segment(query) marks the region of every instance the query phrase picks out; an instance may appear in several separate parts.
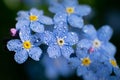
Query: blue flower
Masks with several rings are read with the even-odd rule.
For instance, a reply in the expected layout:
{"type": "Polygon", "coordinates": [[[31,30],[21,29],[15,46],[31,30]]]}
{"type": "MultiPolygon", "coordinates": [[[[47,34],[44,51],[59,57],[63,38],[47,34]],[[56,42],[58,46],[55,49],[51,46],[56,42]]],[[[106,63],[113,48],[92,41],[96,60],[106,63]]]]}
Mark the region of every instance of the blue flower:
{"type": "Polygon", "coordinates": [[[44,36],[43,39],[44,43],[48,45],[48,47],[47,51],[49,55],[49,57],[55,58],[61,56],[61,53],[65,58],[69,58],[72,52],[73,54],[74,51],[72,47],[74,45],[78,42],[78,37],[76,33],[72,32],[68,32],[68,30],[65,23],[63,22],[61,22],[55,25],[56,26],[53,32],[46,31],[43,36],[44,36]]]}
{"type": "MultiPolygon", "coordinates": [[[[90,56],[85,56],[83,57],[78,57],[70,58],[69,61],[70,65],[74,68],[77,69],[77,74],[78,76],[82,76],[87,75],[88,72],[89,74],[90,70],[91,69],[89,69],[91,65],[93,62],[92,58],[88,57],[90,56]]],[[[91,72],[91,74],[92,74],[92,73],[91,72]]]]}
{"type": "Polygon", "coordinates": [[[82,16],[86,16],[87,15],[91,12],[91,8],[89,6],[85,5],[79,5],[77,1],[78,0],[64,0],[61,4],[56,2],[57,3],[52,4],[49,9],[51,12],[56,13],[57,13],[54,18],[54,21],[57,22],[60,20],[64,20],[64,21],[69,23],[71,26],[79,28],[82,28],[84,24],[83,21],[82,16]]]}
{"type": "Polygon", "coordinates": [[[27,59],[29,55],[33,60],[38,61],[39,61],[39,59],[42,53],[42,51],[37,45],[33,44],[36,43],[36,40],[33,40],[32,35],[30,35],[30,29],[27,27],[22,27],[25,29],[22,29],[19,33],[21,40],[17,39],[12,40],[8,41],[7,46],[8,50],[10,51],[14,51],[15,53],[14,58],[17,63],[21,64],[25,62],[27,59]],[[27,33],[26,31],[27,29],[27,33]]]}
{"type": "Polygon", "coordinates": [[[79,52],[83,51],[81,50],[85,48],[87,52],[88,50],[89,54],[93,55],[95,59],[96,57],[96,59],[100,58],[99,60],[103,61],[109,58],[110,57],[114,56],[114,55],[116,51],[116,50],[115,46],[111,43],[109,41],[112,35],[112,29],[108,26],[106,25],[101,28],[97,31],[95,29],[92,25],[85,25],[82,30],[83,31],[84,39],[78,42],[77,47],[76,53],[79,54],[81,53],[79,52]]]}
{"type": "Polygon", "coordinates": [[[69,60],[69,62],[71,66],[72,67],[76,69],[77,69],[77,74],[78,76],[82,76],[85,80],[93,79],[94,80],[98,80],[102,79],[105,80],[103,79],[107,80],[105,79],[108,78],[110,76],[111,68],[107,65],[101,62],[96,60],[91,56],[90,56],[85,53],[82,53],[87,55],[78,56],[73,58],[71,58],[69,60]]]}
{"type": "Polygon", "coordinates": [[[58,78],[60,76],[64,76],[64,77],[68,76],[73,73],[73,68],[72,70],[68,64],[67,58],[66,60],[65,58],[61,56],[61,57],[55,59],[51,58],[47,55],[46,54],[43,58],[42,62],[44,67],[45,67],[45,73],[48,78],[53,80],[54,79],[58,78]]]}
{"type": "Polygon", "coordinates": [[[114,73],[114,77],[115,76],[119,78],[120,78],[120,70],[119,66],[118,66],[116,61],[115,58],[111,58],[104,63],[107,65],[108,65],[110,70],[111,70],[110,74],[114,73]]]}
{"type": "Polygon", "coordinates": [[[52,19],[48,17],[43,15],[43,11],[35,9],[36,8],[33,8],[29,11],[20,11],[18,12],[18,16],[16,20],[18,21],[16,25],[16,29],[22,29],[23,26],[27,26],[31,28],[34,32],[40,32],[40,33],[44,32],[44,25],[49,25],[53,24],[53,23],[52,19]]]}

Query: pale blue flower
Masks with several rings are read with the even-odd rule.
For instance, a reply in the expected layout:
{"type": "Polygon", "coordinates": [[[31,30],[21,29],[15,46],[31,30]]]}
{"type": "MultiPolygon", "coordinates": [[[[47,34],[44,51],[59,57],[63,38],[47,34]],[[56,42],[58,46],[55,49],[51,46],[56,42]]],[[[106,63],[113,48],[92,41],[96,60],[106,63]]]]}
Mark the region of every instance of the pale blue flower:
{"type": "Polygon", "coordinates": [[[79,54],[81,53],[79,52],[83,51],[81,50],[85,48],[87,52],[95,57],[93,58],[102,58],[99,60],[103,61],[109,58],[110,57],[115,55],[116,50],[115,46],[111,43],[109,41],[112,35],[112,29],[108,26],[106,25],[101,28],[97,31],[95,29],[92,25],[85,25],[82,30],[83,30],[83,34],[81,35],[84,35],[84,39],[78,42],[77,47],[76,53],[79,54]]]}
{"type": "Polygon", "coordinates": [[[119,78],[120,78],[120,69],[114,57],[112,57],[108,59],[105,63],[108,67],[109,65],[110,73],[110,74],[114,73],[114,77],[115,76],[119,78]]]}
{"type": "Polygon", "coordinates": [[[28,27],[24,27],[24,29],[22,29],[19,33],[21,40],[18,39],[14,39],[9,41],[8,40],[7,47],[9,51],[14,51],[15,53],[14,58],[17,63],[21,64],[25,62],[28,58],[28,56],[32,58],[33,60],[38,61],[39,61],[40,57],[42,53],[42,51],[38,46],[34,44],[36,40],[33,40],[32,35],[29,34],[29,31],[30,31],[28,27]],[[27,30],[28,32],[24,31],[27,30]]]}
{"type": "Polygon", "coordinates": [[[82,28],[84,24],[82,17],[87,15],[91,12],[91,8],[89,6],[85,5],[79,5],[77,1],[78,0],[64,0],[61,4],[56,2],[57,3],[52,4],[49,9],[51,12],[56,13],[54,20],[56,22],[57,22],[62,19],[62,21],[68,22],[72,27],[82,28]]]}
{"type": "Polygon", "coordinates": [[[44,32],[44,25],[49,25],[53,24],[53,22],[51,18],[43,15],[43,11],[35,9],[36,8],[33,8],[29,11],[20,11],[18,12],[18,16],[16,20],[18,21],[16,25],[16,29],[22,29],[23,26],[26,26],[31,28],[31,30],[33,30],[35,32],[40,32],[40,33],[44,32]]]}
{"type": "Polygon", "coordinates": [[[68,32],[68,30],[64,22],[61,22],[56,25],[54,26],[56,26],[53,32],[46,31],[43,36],[44,36],[43,39],[44,43],[48,45],[48,47],[47,51],[49,55],[49,57],[55,58],[61,56],[61,53],[65,58],[69,58],[70,56],[74,51],[72,47],[74,45],[78,42],[78,37],[76,33],[72,32],[68,32]]]}

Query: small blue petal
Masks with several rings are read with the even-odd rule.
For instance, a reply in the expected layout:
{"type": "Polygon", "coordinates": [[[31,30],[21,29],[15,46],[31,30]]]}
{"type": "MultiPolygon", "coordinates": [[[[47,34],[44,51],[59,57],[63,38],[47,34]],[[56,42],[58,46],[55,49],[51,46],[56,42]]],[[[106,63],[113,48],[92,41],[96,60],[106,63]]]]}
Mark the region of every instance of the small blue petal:
{"type": "Polygon", "coordinates": [[[68,21],[69,23],[72,27],[81,28],[82,28],[84,24],[82,17],[79,17],[75,15],[71,15],[68,17],[68,21]]]}
{"type": "Polygon", "coordinates": [[[20,40],[16,39],[14,40],[12,40],[8,41],[7,46],[8,50],[11,51],[15,51],[15,52],[19,50],[19,48],[20,50],[22,46],[22,42],[20,40]]]}
{"type": "Polygon", "coordinates": [[[88,51],[91,47],[92,46],[92,42],[91,41],[86,39],[83,39],[79,41],[76,47],[76,55],[79,57],[83,57],[88,55],[88,51]]]}
{"type": "Polygon", "coordinates": [[[61,4],[57,3],[53,4],[53,5],[49,7],[49,11],[53,13],[64,12],[64,8],[61,4]]]}
{"type": "Polygon", "coordinates": [[[31,9],[29,14],[32,15],[37,15],[35,16],[43,15],[43,11],[41,10],[35,9],[37,8],[33,8],[31,9]]]}
{"type": "Polygon", "coordinates": [[[98,38],[103,41],[109,41],[112,35],[113,31],[110,27],[111,26],[106,25],[102,27],[98,30],[97,34],[98,32],[97,36],[98,34],[98,38]]]}
{"type": "Polygon", "coordinates": [[[99,80],[97,76],[91,71],[88,71],[86,75],[83,76],[83,79],[86,80],[99,80]]]}
{"type": "Polygon", "coordinates": [[[55,29],[53,31],[54,35],[57,36],[61,38],[65,37],[68,31],[68,25],[64,22],[61,22],[57,23],[54,27],[55,29]]]}
{"type": "Polygon", "coordinates": [[[20,11],[17,13],[18,17],[16,19],[17,21],[22,20],[29,20],[29,16],[28,11],[20,11]]]}
{"type": "Polygon", "coordinates": [[[74,12],[78,14],[76,15],[84,16],[88,15],[91,11],[91,7],[87,5],[79,5],[81,6],[77,6],[75,9],[76,12],[74,12]]]}
{"type": "Polygon", "coordinates": [[[20,64],[24,63],[27,59],[28,58],[28,54],[26,50],[23,50],[16,52],[14,56],[15,61],[20,64]]]}
{"type": "Polygon", "coordinates": [[[46,31],[45,31],[42,38],[43,42],[48,45],[49,44],[51,44],[55,38],[54,37],[52,32],[46,31]]]}
{"type": "Polygon", "coordinates": [[[29,55],[33,60],[38,61],[39,61],[40,57],[42,53],[42,50],[38,47],[34,47],[30,49],[29,54],[29,55]]]}
{"type": "Polygon", "coordinates": [[[86,75],[88,71],[86,67],[84,66],[79,66],[77,69],[77,75],[79,76],[86,75]]]}
{"type": "Polygon", "coordinates": [[[96,75],[100,77],[104,77],[110,75],[110,74],[112,70],[112,69],[109,65],[103,64],[101,64],[98,69],[100,70],[97,70],[96,75]],[[101,74],[103,75],[100,75],[101,74]]]}
{"type": "Polygon", "coordinates": [[[35,46],[39,46],[42,42],[42,40],[43,36],[42,38],[43,33],[35,33],[35,34],[31,36],[31,40],[32,44],[37,45],[35,46]]]}
{"type": "Polygon", "coordinates": [[[26,16],[27,13],[28,15],[28,11],[19,11],[17,14],[17,16],[26,16]]]}
{"type": "Polygon", "coordinates": [[[78,5],[78,0],[63,0],[63,3],[62,4],[66,6],[73,6],[78,5]]]}
{"type": "Polygon", "coordinates": [[[16,24],[16,29],[19,30],[20,28],[20,31],[23,27],[24,26],[29,26],[29,23],[31,23],[27,20],[19,20],[16,24]]]}
{"type": "Polygon", "coordinates": [[[62,54],[65,58],[69,59],[71,54],[75,52],[74,51],[72,47],[68,46],[62,46],[61,49],[62,54]]]}
{"type": "Polygon", "coordinates": [[[114,71],[115,75],[120,78],[120,68],[116,67],[115,66],[114,71]]]}
{"type": "Polygon", "coordinates": [[[87,38],[91,39],[95,39],[97,37],[97,33],[96,30],[93,25],[85,25],[82,30],[83,31],[83,35],[87,38]]]}
{"type": "Polygon", "coordinates": [[[76,68],[80,65],[80,60],[77,58],[71,58],[70,57],[69,62],[71,66],[71,67],[76,68]]]}
{"type": "Polygon", "coordinates": [[[44,32],[44,25],[38,22],[33,22],[30,24],[30,28],[35,32],[41,33],[44,32]]]}
{"type": "Polygon", "coordinates": [[[67,14],[66,13],[62,13],[61,12],[57,13],[54,17],[54,22],[57,23],[62,22],[60,21],[67,22],[67,14]]]}
{"type": "Polygon", "coordinates": [[[50,45],[47,50],[47,53],[50,55],[48,56],[52,58],[56,58],[60,56],[61,56],[60,47],[57,45],[50,45]]]}
{"type": "Polygon", "coordinates": [[[77,45],[77,48],[80,49],[84,48],[89,49],[91,46],[92,48],[92,42],[91,41],[86,39],[83,39],[79,41],[77,45]]]}
{"type": "Polygon", "coordinates": [[[27,26],[23,26],[19,33],[20,38],[23,42],[27,40],[30,40],[31,32],[30,28],[27,26]]]}
{"type": "Polygon", "coordinates": [[[103,43],[105,44],[100,47],[105,51],[108,56],[114,56],[116,52],[116,48],[112,43],[108,42],[107,43],[103,43]]]}
{"type": "Polygon", "coordinates": [[[79,39],[78,38],[77,34],[72,32],[69,32],[66,36],[68,37],[65,38],[65,42],[69,44],[69,45],[73,45],[77,43],[79,39]]]}
{"type": "Polygon", "coordinates": [[[49,17],[41,15],[39,18],[39,21],[43,24],[49,25],[53,24],[53,20],[49,17]]]}

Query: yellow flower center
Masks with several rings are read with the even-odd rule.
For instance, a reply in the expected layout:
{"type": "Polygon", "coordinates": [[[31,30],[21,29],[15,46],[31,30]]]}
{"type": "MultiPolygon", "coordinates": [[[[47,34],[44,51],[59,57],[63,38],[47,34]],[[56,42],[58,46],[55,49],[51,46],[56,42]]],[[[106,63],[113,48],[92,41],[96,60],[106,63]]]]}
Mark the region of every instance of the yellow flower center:
{"type": "Polygon", "coordinates": [[[26,49],[30,49],[31,48],[31,44],[30,41],[27,41],[23,42],[23,47],[26,49]]]}
{"type": "Polygon", "coordinates": [[[101,46],[101,42],[97,39],[96,38],[93,42],[93,47],[97,48],[101,46]]]}
{"type": "Polygon", "coordinates": [[[117,67],[117,64],[115,60],[110,60],[110,63],[113,65],[111,66],[117,67]]]}
{"type": "Polygon", "coordinates": [[[38,18],[38,16],[34,15],[30,15],[29,17],[30,21],[36,21],[38,18]]]}
{"type": "Polygon", "coordinates": [[[64,45],[64,39],[58,39],[57,42],[58,45],[60,46],[64,45]]]}
{"type": "Polygon", "coordinates": [[[89,66],[91,62],[91,60],[87,57],[88,58],[83,58],[82,61],[82,65],[87,66],[89,66]]]}
{"type": "Polygon", "coordinates": [[[66,11],[69,15],[70,14],[74,13],[74,8],[72,7],[68,7],[67,9],[66,7],[66,11]]]}

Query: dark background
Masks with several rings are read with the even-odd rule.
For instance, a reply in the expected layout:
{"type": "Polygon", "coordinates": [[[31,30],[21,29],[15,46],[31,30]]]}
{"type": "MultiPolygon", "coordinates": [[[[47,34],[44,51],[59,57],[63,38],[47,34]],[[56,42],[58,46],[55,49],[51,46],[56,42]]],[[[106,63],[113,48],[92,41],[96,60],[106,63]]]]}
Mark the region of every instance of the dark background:
{"type": "MultiPolygon", "coordinates": [[[[22,10],[31,9],[23,3],[15,3],[9,6],[9,5],[4,2],[8,0],[0,0],[0,80],[29,80],[29,78],[27,74],[27,72],[25,72],[25,70],[24,66],[30,62],[29,60],[23,64],[20,65],[15,62],[13,58],[14,58],[14,52],[9,52],[6,48],[6,42],[11,39],[13,39],[10,35],[9,30],[10,28],[15,27],[15,23],[16,23],[15,19],[16,15],[17,12],[22,9],[22,10]]],[[[107,24],[111,26],[113,28],[114,32],[114,33],[111,40],[110,40],[117,48],[117,52],[115,56],[115,57],[117,60],[118,65],[120,65],[120,32],[120,5],[119,0],[80,0],[79,2],[82,4],[87,4],[91,6],[93,10],[92,17],[89,17],[89,22],[86,23],[89,23],[94,24],[97,29],[103,25],[107,24]]],[[[74,76],[73,77],[67,78],[61,78],[61,80],[64,79],[64,80],[66,79],[67,80],[71,78],[71,80],[75,79],[78,80],[78,78],[74,76]]],[[[45,6],[41,6],[43,7],[39,7],[39,9],[43,9],[42,8],[46,11],[47,11],[45,6]]],[[[33,62],[36,63],[37,65],[37,62],[33,62]]]]}

